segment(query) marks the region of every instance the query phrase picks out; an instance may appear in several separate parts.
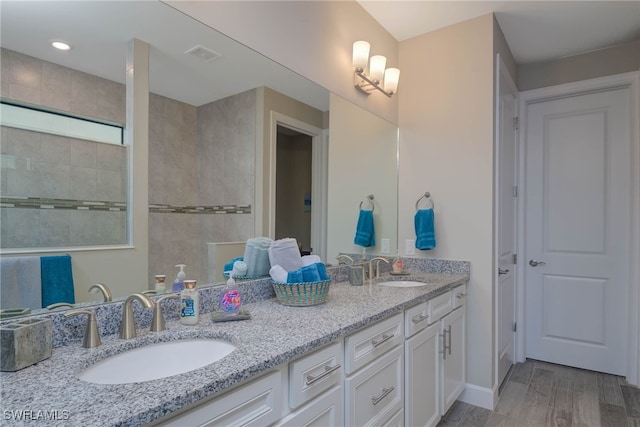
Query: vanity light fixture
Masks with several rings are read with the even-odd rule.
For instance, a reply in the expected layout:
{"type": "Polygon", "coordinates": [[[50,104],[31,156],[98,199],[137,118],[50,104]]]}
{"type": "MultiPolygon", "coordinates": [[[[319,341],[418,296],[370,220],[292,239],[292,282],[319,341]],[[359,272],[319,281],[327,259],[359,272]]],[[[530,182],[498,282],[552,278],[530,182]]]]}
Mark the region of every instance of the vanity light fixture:
{"type": "Polygon", "coordinates": [[[369,59],[370,43],[363,41],[355,41],[353,47],[354,86],[367,94],[377,89],[389,97],[396,93],[399,79],[400,70],[396,68],[386,68],[386,57],[379,55],[374,55],[369,59]],[[367,65],[369,68],[367,74],[367,65]]]}
{"type": "Polygon", "coordinates": [[[71,49],[71,45],[63,41],[59,40],[51,40],[51,46],[59,50],[66,51],[67,51],[71,49]]]}

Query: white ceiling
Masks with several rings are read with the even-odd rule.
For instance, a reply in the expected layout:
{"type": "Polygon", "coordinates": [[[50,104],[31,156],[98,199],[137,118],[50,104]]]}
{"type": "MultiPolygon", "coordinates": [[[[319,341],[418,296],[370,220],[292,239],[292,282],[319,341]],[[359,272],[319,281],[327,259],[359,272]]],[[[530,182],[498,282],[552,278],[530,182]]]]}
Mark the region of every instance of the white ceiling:
{"type": "Polygon", "coordinates": [[[0,42],[2,47],[121,83],[125,82],[126,48],[128,40],[136,38],[151,44],[150,59],[150,88],[152,92],[197,106],[260,86],[266,86],[323,111],[328,111],[329,95],[327,90],[163,3],[156,1],[20,1],[0,0],[1,15],[0,42]],[[183,53],[197,45],[202,45],[223,55],[208,63],[183,53]],[[73,49],[67,52],[56,51],[47,43],[51,39],[62,39],[72,44],[73,49]]]}
{"type": "Polygon", "coordinates": [[[515,59],[520,64],[550,60],[612,46],[640,39],[640,1],[461,1],[395,1],[357,0],[398,42],[488,13],[494,12],[515,59]]]}

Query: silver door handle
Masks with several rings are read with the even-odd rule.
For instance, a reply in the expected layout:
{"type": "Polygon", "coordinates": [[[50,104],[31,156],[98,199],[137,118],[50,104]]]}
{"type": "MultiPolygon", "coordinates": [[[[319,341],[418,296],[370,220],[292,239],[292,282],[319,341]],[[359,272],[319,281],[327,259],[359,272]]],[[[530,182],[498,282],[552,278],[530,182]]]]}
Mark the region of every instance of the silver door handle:
{"type": "Polygon", "coordinates": [[[547,263],[543,261],[538,261],[534,259],[533,259],[529,261],[529,265],[533,267],[535,267],[539,265],[544,265],[547,263]]]}
{"type": "Polygon", "coordinates": [[[395,386],[390,386],[392,387],[382,389],[382,394],[379,396],[372,396],[371,398],[373,406],[374,405],[376,405],[383,399],[388,395],[395,390],[395,386]]]}
{"type": "Polygon", "coordinates": [[[500,269],[499,267],[498,272],[498,274],[501,275],[507,274],[510,270],[508,269],[500,269]]]}
{"type": "Polygon", "coordinates": [[[374,340],[371,341],[371,343],[372,347],[376,347],[387,341],[395,336],[395,334],[388,335],[384,334],[382,335],[382,339],[378,341],[374,340]]]}
{"type": "Polygon", "coordinates": [[[337,364],[333,367],[327,366],[324,367],[325,371],[315,377],[310,375],[307,376],[305,384],[309,386],[320,380],[335,371],[341,368],[341,364],[337,364]]]}

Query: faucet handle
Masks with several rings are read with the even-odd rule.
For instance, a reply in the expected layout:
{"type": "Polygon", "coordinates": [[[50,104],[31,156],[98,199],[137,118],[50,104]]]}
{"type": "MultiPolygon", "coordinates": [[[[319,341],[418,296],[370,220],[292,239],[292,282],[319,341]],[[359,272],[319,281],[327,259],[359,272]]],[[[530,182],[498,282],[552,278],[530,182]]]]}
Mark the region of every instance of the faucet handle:
{"type": "Polygon", "coordinates": [[[155,332],[162,331],[166,329],[165,325],[165,321],[163,316],[161,302],[167,299],[175,299],[179,297],[178,292],[173,294],[168,294],[156,300],[154,309],[153,314],[150,331],[155,332]]]}
{"type": "Polygon", "coordinates": [[[88,314],[88,319],[82,346],[85,348],[93,348],[101,345],[100,335],[99,335],[95,313],[95,312],[90,310],[84,309],[79,309],[75,310],[71,310],[65,313],[64,316],[68,317],[81,314],[88,314]]]}

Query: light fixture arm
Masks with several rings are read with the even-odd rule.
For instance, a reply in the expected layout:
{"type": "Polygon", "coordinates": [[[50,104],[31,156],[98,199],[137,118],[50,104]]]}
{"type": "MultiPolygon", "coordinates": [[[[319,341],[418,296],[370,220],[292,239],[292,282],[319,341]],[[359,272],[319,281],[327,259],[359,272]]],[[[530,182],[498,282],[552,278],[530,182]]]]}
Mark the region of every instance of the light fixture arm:
{"type": "Polygon", "coordinates": [[[355,81],[354,85],[359,89],[368,95],[374,89],[378,90],[388,97],[392,96],[394,92],[392,91],[385,91],[383,87],[381,86],[379,81],[370,79],[361,67],[355,67],[355,81]]]}

